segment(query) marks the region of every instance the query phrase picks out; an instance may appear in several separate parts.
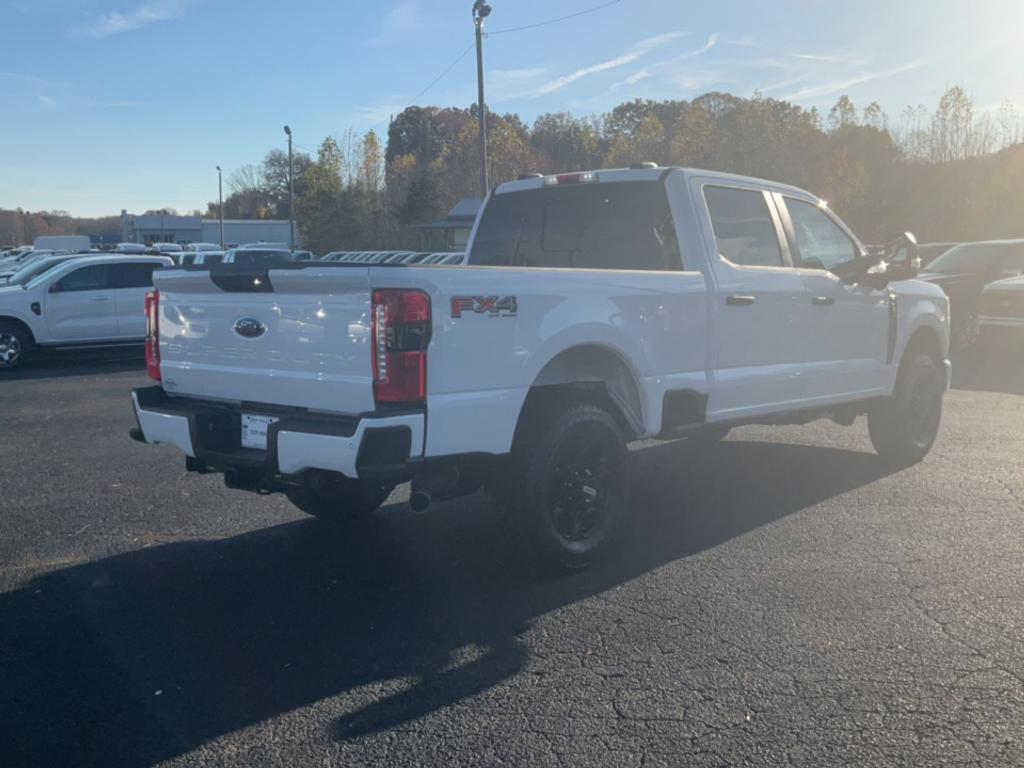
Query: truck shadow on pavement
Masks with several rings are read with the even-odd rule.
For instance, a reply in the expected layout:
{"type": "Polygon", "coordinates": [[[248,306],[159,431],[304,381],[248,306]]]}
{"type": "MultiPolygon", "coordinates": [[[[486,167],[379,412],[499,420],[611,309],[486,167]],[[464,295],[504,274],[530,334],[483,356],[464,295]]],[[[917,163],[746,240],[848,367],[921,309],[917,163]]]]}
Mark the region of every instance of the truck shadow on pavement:
{"type": "Polygon", "coordinates": [[[352,535],[327,535],[316,522],[303,520],[229,538],[158,545],[46,573],[0,596],[0,675],[4,711],[0,717],[0,764],[142,766],[182,755],[218,737],[307,705],[318,704],[306,714],[331,739],[352,740],[406,723],[517,677],[525,667],[530,652],[522,637],[538,616],[580,601],[888,474],[875,455],[831,448],[736,440],[725,442],[701,461],[686,443],[662,444],[633,451],[633,520],[617,555],[590,571],[556,579],[534,574],[521,564],[500,520],[481,496],[448,504],[417,518],[395,504],[352,535]]]}
{"type": "Polygon", "coordinates": [[[17,369],[0,373],[0,386],[6,381],[45,379],[108,374],[136,370],[145,371],[145,359],[142,347],[130,347],[123,349],[114,349],[55,351],[38,352],[33,359],[17,369]]]}
{"type": "Polygon", "coordinates": [[[998,392],[1017,395],[1024,395],[1024,339],[1019,336],[1015,338],[1001,338],[987,345],[979,344],[953,357],[953,371],[952,384],[953,388],[967,390],[998,392]]]}

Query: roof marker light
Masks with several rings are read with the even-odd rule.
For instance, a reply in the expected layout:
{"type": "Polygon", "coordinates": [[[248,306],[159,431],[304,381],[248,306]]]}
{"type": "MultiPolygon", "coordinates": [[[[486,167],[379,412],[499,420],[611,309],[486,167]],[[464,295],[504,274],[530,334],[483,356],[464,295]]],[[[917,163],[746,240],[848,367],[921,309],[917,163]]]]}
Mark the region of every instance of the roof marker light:
{"type": "Polygon", "coordinates": [[[594,183],[598,181],[598,174],[594,172],[577,172],[545,176],[542,183],[546,186],[552,186],[583,183],[594,183]]]}

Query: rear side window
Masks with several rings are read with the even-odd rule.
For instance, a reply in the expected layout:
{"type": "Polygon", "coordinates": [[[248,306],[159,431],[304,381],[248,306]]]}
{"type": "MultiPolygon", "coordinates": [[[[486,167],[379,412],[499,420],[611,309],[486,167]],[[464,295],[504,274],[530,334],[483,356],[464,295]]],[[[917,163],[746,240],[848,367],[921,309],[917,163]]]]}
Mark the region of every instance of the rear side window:
{"type": "Polygon", "coordinates": [[[682,266],[677,238],[664,186],[656,182],[616,182],[553,187],[494,195],[484,210],[477,232],[469,262],[476,265],[625,270],[680,270],[682,266]]]}
{"type": "Polygon", "coordinates": [[[153,287],[152,272],[162,265],[154,263],[123,263],[112,266],[115,271],[114,288],[148,288],[153,287]]]}
{"type": "Polygon", "coordinates": [[[733,264],[749,266],[767,266],[778,267],[783,265],[777,230],[768,208],[763,192],[733,188],[705,186],[704,193],[720,255],[733,264]]]}

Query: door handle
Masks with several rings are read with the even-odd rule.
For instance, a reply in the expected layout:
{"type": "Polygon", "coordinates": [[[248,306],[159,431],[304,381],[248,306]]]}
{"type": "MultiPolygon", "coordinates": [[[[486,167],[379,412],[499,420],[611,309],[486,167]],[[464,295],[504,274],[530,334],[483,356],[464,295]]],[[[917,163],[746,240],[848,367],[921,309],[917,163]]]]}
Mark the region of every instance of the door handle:
{"type": "Polygon", "coordinates": [[[816,306],[830,306],[835,304],[835,298],[828,296],[816,296],[811,299],[811,303],[816,306]]]}
{"type": "Polygon", "coordinates": [[[91,298],[95,302],[104,302],[109,300],[109,298],[105,296],[95,296],[91,298]]]}
{"type": "Polygon", "coordinates": [[[730,306],[747,306],[755,303],[755,296],[749,295],[734,294],[726,296],[726,304],[730,306]]]}

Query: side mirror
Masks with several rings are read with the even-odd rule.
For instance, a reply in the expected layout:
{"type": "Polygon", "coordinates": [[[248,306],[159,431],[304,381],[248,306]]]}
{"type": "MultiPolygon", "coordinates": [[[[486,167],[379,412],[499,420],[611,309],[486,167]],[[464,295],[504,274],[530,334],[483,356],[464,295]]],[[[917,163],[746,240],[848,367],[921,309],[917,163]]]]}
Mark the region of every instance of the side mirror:
{"type": "Polygon", "coordinates": [[[888,237],[886,241],[883,261],[885,273],[890,281],[904,280],[916,277],[920,269],[921,261],[918,255],[918,247],[916,238],[911,232],[905,232],[888,237]]]}

